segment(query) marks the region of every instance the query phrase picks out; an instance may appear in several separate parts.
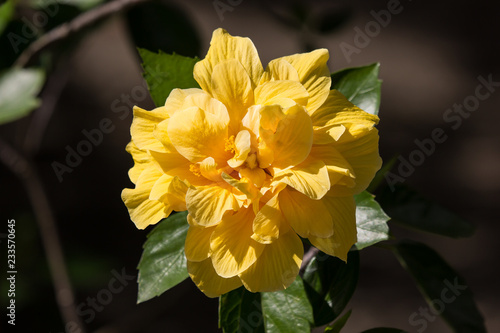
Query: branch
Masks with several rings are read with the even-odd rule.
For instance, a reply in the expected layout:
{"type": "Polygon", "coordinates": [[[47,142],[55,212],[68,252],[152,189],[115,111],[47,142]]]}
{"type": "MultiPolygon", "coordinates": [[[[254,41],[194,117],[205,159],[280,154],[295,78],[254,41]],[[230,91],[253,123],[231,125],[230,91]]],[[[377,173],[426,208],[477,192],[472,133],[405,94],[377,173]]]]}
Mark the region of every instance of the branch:
{"type": "Polygon", "coordinates": [[[21,67],[25,67],[34,56],[47,47],[81,30],[106,17],[119,12],[125,9],[150,0],[116,0],[104,4],[81,14],[71,21],[60,25],[49,31],[28,46],[22,53],[13,65],[21,67]]]}
{"type": "Polygon", "coordinates": [[[57,233],[55,220],[42,184],[38,175],[27,160],[6,142],[0,138],[0,161],[6,165],[11,171],[19,177],[26,189],[40,230],[43,246],[46,253],[56,295],[56,300],[63,320],[67,323],[72,322],[76,324],[82,333],[85,332],[83,325],[76,311],[74,300],[74,295],[67,272],[62,252],[60,241],[57,233]]]}

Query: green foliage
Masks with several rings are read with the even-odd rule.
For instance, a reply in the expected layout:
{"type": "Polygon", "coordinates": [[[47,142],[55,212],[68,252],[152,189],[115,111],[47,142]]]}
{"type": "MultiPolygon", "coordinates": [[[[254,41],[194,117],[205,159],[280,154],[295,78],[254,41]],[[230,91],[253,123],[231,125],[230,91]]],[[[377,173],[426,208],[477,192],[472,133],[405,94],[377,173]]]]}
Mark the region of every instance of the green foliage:
{"type": "Polygon", "coordinates": [[[381,91],[381,82],[378,78],[380,63],[376,63],[374,64],[362,67],[350,68],[339,71],[331,75],[332,81],[332,89],[336,89],[342,93],[351,102],[360,108],[369,113],[377,115],[379,110],[381,91]]]}
{"type": "Polygon", "coordinates": [[[421,243],[410,241],[401,241],[395,247],[395,252],[402,265],[405,267],[415,280],[421,292],[431,308],[433,308],[435,314],[440,314],[442,318],[446,320],[456,333],[475,333],[486,332],[484,321],[475,304],[472,293],[465,280],[456,272],[432,249],[421,243]]]}
{"type": "Polygon", "coordinates": [[[404,185],[400,184],[395,187],[394,193],[387,187],[381,192],[378,198],[380,203],[385,211],[390,215],[395,222],[402,226],[411,228],[453,238],[468,237],[474,233],[474,226],[441,206],[437,203],[425,198],[417,192],[404,185]]]}
{"type": "Polygon", "coordinates": [[[344,327],[352,312],[352,310],[349,310],[349,311],[333,323],[332,324],[327,326],[324,331],[326,333],[340,333],[343,327],[344,327]]]}
{"type": "Polygon", "coordinates": [[[302,333],[309,333],[314,319],[312,306],[308,300],[302,279],[299,276],[287,289],[276,292],[267,292],[261,293],[262,309],[264,318],[265,328],[267,333],[287,333],[291,332],[302,333]]]}
{"type": "Polygon", "coordinates": [[[4,3],[0,5],[0,34],[3,34],[2,33],[14,14],[14,4],[13,0],[9,0],[4,3]]]}
{"type": "Polygon", "coordinates": [[[262,311],[260,293],[252,293],[248,291],[243,287],[242,287],[220,296],[219,305],[219,325],[223,330],[224,333],[250,332],[261,333],[265,332],[262,311]]]}
{"type": "Polygon", "coordinates": [[[305,286],[308,298],[313,308],[315,326],[322,326],[336,319],[342,312],[349,301],[353,294],[358,280],[359,270],[359,251],[350,251],[346,263],[337,258],[320,253],[313,258],[307,266],[303,276],[305,286]]]}
{"type": "Polygon", "coordinates": [[[13,68],[3,72],[0,76],[0,124],[11,122],[27,115],[34,109],[40,105],[40,100],[36,98],[44,83],[45,77],[44,71],[39,69],[27,69],[13,68]]]}
{"type": "Polygon", "coordinates": [[[184,247],[185,240],[188,228],[187,217],[187,212],[172,215],[162,221],[151,231],[145,244],[143,253],[138,267],[139,271],[138,284],[139,282],[138,303],[143,302],[161,294],[181,282],[188,277],[184,247]]]}
{"type": "Polygon", "coordinates": [[[360,250],[381,241],[389,239],[389,229],[387,223],[390,217],[386,215],[378,203],[375,201],[374,196],[365,191],[355,196],[356,204],[356,220],[358,236],[358,241],[355,246],[360,250]]]}
{"type": "Polygon", "coordinates": [[[193,73],[194,66],[198,59],[186,57],[175,54],[166,54],[161,51],[156,53],[143,49],[137,49],[143,61],[144,76],[149,88],[153,100],[156,106],[163,106],[171,91],[176,88],[182,89],[189,88],[199,88],[198,83],[194,80],[193,73]]]}

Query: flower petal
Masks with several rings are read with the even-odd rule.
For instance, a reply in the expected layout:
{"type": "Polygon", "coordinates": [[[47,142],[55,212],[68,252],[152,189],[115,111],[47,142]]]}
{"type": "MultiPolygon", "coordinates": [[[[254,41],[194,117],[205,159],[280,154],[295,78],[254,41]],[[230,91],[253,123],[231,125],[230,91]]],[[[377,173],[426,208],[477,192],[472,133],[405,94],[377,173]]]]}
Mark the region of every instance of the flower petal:
{"type": "Polygon", "coordinates": [[[369,114],[348,101],[346,97],[341,93],[338,90],[332,89],[323,105],[311,114],[312,121],[314,126],[341,125],[347,123],[354,123],[361,124],[361,123],[369,125],[378,123],[379,119],[376,115],[369,114]]]}
{"type": "Polygon", "coordinates": [[[379,141],[378,130],[374,127],[361,127],[349,126],[347,132],[333,145],[339,152],[350,164],[355,174],[355,184],[352,185],[346,184],[351,188],[352,194],[358,194],[367,188],[376,173],[382,165],[382,161],[379,155],[378,142],[379,141]]]}
{"type": "Polygon", "coordinates": [[[238,277],[226,278],[221,277],[215,272],[210,258],[200,262],[187,261],[187,267],[190,277],[200,290],[207,296],[212,298],[217,297],[241,286],[242,285],[241,281],[238,277]]]}
{"type": "Polygon", "coordinates": [[[353,196],[345,197],[334,197],[327,195],[322,200],[325,204],[331,215],[333,220],[334,234],[327,238],[321,238],[313,236],[312,235],[308,237],[313,245],[320,250],[330,255],[338,257],[344,261],[347,261],[347,254],[352,246],[357,242],[357,235],[355,213],[355,204],[353,196]]]}
{"type": "MultiPolygon", "coordinates": [[[[296,166],[306,159],[309,154],[312,145],[313,131],[311,120],[309,116],[300,105],[296,105],[285,110],[284,117],[279,121],[275,132],[261,127],[260,134],[266,144],[274,153],[274,157],[273,166],[282,169],[296,166]]],[[[275,112],[273,108],[261,108],[261,124],[265,118],[271,119],[272,115],[269,116],[269,112],[275,112]]]]}
{"type": "Polygon", "coordinates": [[[134,106],[133,111],[134,116],[130,130],[133,143],[140,149],[157,151],[160,152],[166,152],[165,148],[162,144],[153,134],[156,125],[168,118],[169,116],[164,107],[157,108],[151,111],[147,111],[136,106],[134,106]]]}
{"type": "Polygon", "coordinates": [[[324,49],[319,49],[308,53],[297,54],[280,58],[290,63],[296,70],[299,76],[299,80],[309,93],[309,98],[307,106],[307,111],[311,114],[323,104],[329,95],[331,84],[330,72],[328,68],[327,63],[329,56],[328,50],[324,49]]]}
{"type": "Polygon", "coordinates": [[[249,38],[233,37],[223,29],[220,28],[214,31],[208,52],[204,59],[195,64],[194,71],[194,78],[199,83],[201,88],[212,95],[212,75],[214,67],[218,64],[226,60],[235,59],[239,61],[249,76],[253,87],[257,86],[263,72],[263,68],[256,49],[253,43],[249,38]]]}
{"type": "Polygon", "coordinates": [[[207,185],[213,182],[203,177],[196,175],[190,171],[191,162],[183,156],[176,152],[172,153],[159,153],[152,151],[151,154],[154,159],[153,160],[164,173],[169,175],[173,177],[178,176],[180,180],[189,182],[191,185],[198,186],[207,185]]]}
{"type": "Polygon", "coordinates": [[[239,208],[238,203],[233,194],[230,190],[230,186],[220,182],[220,185],[191,187],[187,190],[186,199],[187,208],[191,216],[199,225],[207,227],[218,224],[222,219],[225,212],[229,210],[236,210],[239,208]],[[224,184],[228,187],[223,187],[224,184]]]}
{"type": "Polygon", "coordinates": [[[310,156],[320,160],[324,162],[327,167],[330,181],[330,184],[333,185],[339,183],[342,179],[342,183],[351,186],[355,185],[355,177],[354,170],[344,157],[331,145],[321,145],[319,146],[313,146],[311,150],[310,156]]]}
{"type": "Polygon", "coordinates": [[[156,181],[161,177],[162,173],[158,171],[155,165],[152,165],[145,169],[138,178],[135,189],[124,189],[121,196],[123,201],[127,207],[132,221],[133,221],[138,229],[144,229],[148,226],[154,224],[167,217],[172,212],[172,208],[168,205],[159,201],[149,199],[151,190],[156,181]]]}
{"type": "Polygon", "coordinates": [[[218,275],[228,278],[235,276],[245,270],[256,261],[265,246],[257,242],[251,238],[253,231],[253,221],[255,216],[251,208],[241,208],[235,215],[224,217],[212,234],[210,246],[212,252],[211,257],[214,268],[218,275]]]}
{"type": "Polygon", "coordinates": [[[168,126],[168,136],[178,152],[193,163],[200,162],[208,157],[212,157],[217,161],[225,161],[231,157],[225,151],[225,140],[227,137],[227,123],[214,115],[196,107],[193,107],[177,113],[170,119],[168,126]]]}
{"type": "Polygon", "coordinates": [[[176,112],[181,111],[193,105],[189,105],[186,101],[187,97],[193,95],[208,95],[203,90],[196,88],[182,89],[176,88],[171,91],[165,103],[165,111],[170,115],[168,116],[173,116],[176,112]]]}
{"type": "Polygon", "coordinates": [[[272,60],[268,65],[260,81],[260,84],[270,81],[279,80],[285,80],[300,81],[300,79],[296,69],[287,61],[282,58],[277,58],[279,59],[272,60]]]}
{"type": "Polygon", "coordinates": [[[152,159],[146,150],[141,150],[131,141],[126,147],[126,151],[131,154],[134,161],[134,166],[129,170],[128,174],[131,181],[135,184],[137,180],[140,175],[144,170],[150,164],[152,159]]]}
{"type": "Polygon", "coordinates": [[[294,168],[276,172],[273,181],[275,183],[284,183],[292,187],[312,199],[321,199],[327,192],[330,188],[330,183],[327,166],[321,160],[308,157],[305,161],[294,168]]]}
{"type": "Polygon", "coordinates": [[[299,236],[306,238],[312,235],[319,237],[329,237],[334,233],[332,219],[330,214],[322,199],[320,200],[313,200],[298,191],[288,188],[280,192],[279,199],[280,206],[286,220],[299,236]]]}
{"type": "Polygon", "coordinates": [[[227,164],[233,168],[237,168],[243,164],[247,158],[251,150],[251,136],[248,130],[241,130],[236,136],[234,140],[234,150],[235,152],[234,157],[227,161],[227,164]]]}
{"type": "Polygon", "coordinates": [[[252,87],[252,83],[247,73],[239,61],[233,59],[219,63],[214,67],[212,75],[212,95],[226,106],[231,120],[231,127],[237,132],[242,119],[250,106],[254,104],[254,95],[252,87]]]}
{"type": "Polygon", "coordinates": [[[282,212],[281,212],[278,200],[278,194],[277,194],[269,200],[260,210],[255,217],[253,224],[253,233],[252,238],[257,241],[263,244],[269,244],[276,240],[279,236],[279,231],[281,222],[283,218],[282,212]]]}
{"type": "Polygon", "coordinates": [[[255,263],[239,275],[246,289],[252,292],[269,292],[281,290],[287,288],[297,277],[302,261],[304,251],[302,243],[299,237],[288,227],[289,230],[284,230],[286,225],[282,225],[279,238],[270,244],[266,245],[262,253],[255,263]]]}
{"type": "Polygon", "coordinates": [[[206,259],[210,256],[210,238],[212,234],[216,227],[212,227],[192,226],[191,224],[188,230],[186,239],[185,244],[185,254],[188,261],[200,262],[206,259]]]}
{"type": "Polygon", "coordinates": [[[303,85],[296,81],[284,80],[280,80],[276,81],[272,81],[264,83],[256,87],[255,92],[255,104],[268,105],[277,104],[284,105],[281,103],[283,99],[290,99],[299,105],[306,106],[309,95],[303,85]]]}

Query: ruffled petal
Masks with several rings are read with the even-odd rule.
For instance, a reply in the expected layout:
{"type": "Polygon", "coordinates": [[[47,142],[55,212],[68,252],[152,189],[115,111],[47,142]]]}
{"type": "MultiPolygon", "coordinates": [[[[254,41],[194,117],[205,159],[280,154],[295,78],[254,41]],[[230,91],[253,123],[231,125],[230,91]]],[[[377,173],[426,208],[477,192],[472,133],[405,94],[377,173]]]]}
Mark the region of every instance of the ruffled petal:
{"type": "Polygon", "coordinates": [[[252,83],[253,88],[257,85],[263,72],[263,68],[256,49],[253,43],[249,38],[235,37],[231,36],[228,32],[220,28],[213,32],[213,34],[208,52],[204,59],[195,64],[194,71],[194,77],[204,91],[212,94],[212,74],[215,66],[220,63],[227,60],[235,59],[239,61],[247,73],[252,83]]]}
{"type": "Polygon", "coordinates": [[[238,277],[226,278],[221,277],[215,272],[210,258],[200,262],[196,262],[188,261],[187,264],[188,273],[193,281],[202,292],[207,296],[212,298],[217,297],[241,286],[242,285],[241,281],[238,277]]]}
{"type": "Polygon", "coordinates": [[[186,101],[187,97],[193,95],[208,95],[203,90],[196,88],[182,89],[176,88],[171,91],[165,103],[165,111],[170,115],[168,116],[173,116],[176,112],[181,111],[193,105],[189,105],[186,101]]]}
{"type": "Polygon", "coordinates": [[[151,161],[151,157],[146,150],[141,150],[131,141],[126,147],[126,151],[131,154],[134,161],[134,166],[129,170],[128,174],[131,181],[135,184],[138,178],[145,168],[150,165],[151,161]]]}
{"type": "Polygon", "coordinates": [[[199,186],[195,188],[192,187],[187,190],[186,199],[187,208],[191,216],[199,225],[207,227],[218,224],[222,219],[226,211],[231,210],[237,211],[239,207],[238,203],[230,189],[230,186],[226,184],[226,187],[223,187],[225,183],[218,184],[220,185],[206,186],[199,186]]]}
{"type": "Polygon", "coordinates": [[[339,183],[346,185],[353,186],[355,182],[356,177],[353,169],[346,159],[331,145],[322,145],[318,146],[313,146],[311,150],[310,156],[320,160],[324,162],[327,167],[331,186],[339,183]]]}
{"type": "Polygon", "coordinates": [[[227,108],[231,120],[230,127],[237,131],[243,117],[250,106],[254,104],[254,95],[252,87],[252,83],[247,73],[239,61],[233,59],[219,63],[214,67],[212,75],[212,92],[213,96],[224,104],[227,108]]]}
{"type": "Polygon", "coordinates": [[[294,168],[276,172],[273,181],[274,184],[279,183],[284,183],[290,186],[309,197],[309,198],[317,200],[322,198],[327,193],[330,188],[330,182],[327,168],[324,162],[318,159],[308,157],[305,161],[294,168]]]}
{"type": "Polygon", "coordinates": [[[186,239],[185,244],[185,254],[188,261],[200,262],[206,259],[210,256],[210,238],[212,234],[216,227],[215,227],[190,226],[188,230],[186,239]]]}
{"type": "Polygon", "coordinates": [[[338,257],[344,261],[347,261],[347,254],[350,249],[357,241],[357,235],[355,213],[355,204],[353,196],[345,197],[334,197],[327,195],[322,200],[325,204],[331,215],[333,220],[334,234],[327,238],[323,238],[312,236],[308,237],[313,245],[320,250],[330,255],[338,257]]]}
{"type": "Polygon", "coordinates": [[[261,84],[255,90],[255,104],[268,105],[278,104],[284,106],[282,105],[288,102],[283,102],[283,99],[292,100],[299,105],[306,106],[309,95],[303,85],[296,81],[290,81],[281,80],[277,81],[272,81],[261,84]]]}
{"type": "Polygon", "coordinates": [[[162,173],[153,165],[145,169],[138,178],[135,189],[124,189],[121,196],[123,201],[127,207],[132,221],[133,221],[138,229],[145,229],[147,226],[158,223],[162,219],[168,217],[172,210],[172,209],[169,205],[157,200],[151,200],[150,197],[151,190],[157,180],[161,177],[162,173]]]}
{"type": "Polygon", "coordinates": [[[302,261],[304,251],[302,243],[299,237],[289,228],[286,231],[286,224],[282,224],[279,238],[270,244],[266,245],[260,256],[255,263],[239,275],[246,289],[252,292],[269,292],[281,290],[287,288],[297,277],[302,261]]]}
{"type": "Polygon", "coordinates": [[[159,140],[153,135],[156,125],[168,118],[169,116],[164,107],[157,108],[151,111],[147,111],[136,106],[134,106],[133,111],[134,116],[130,130],[131,134],[132,140],[137,147],[142,150],[151,150],[161,152],[166,152],[165,148],[159,140]]]}
{"type": "Polygon", "coordinates": [[[256,261],[265,246],[257,242],[251,238],[253,232],[252,225],[255,216],[251,208],[242,208],[236,214],[223,218],[220,224],[218,224],[211,237],[210,245],[212,262],[216,272],[219,276],[228,278],[235,276],[245,270],[256,261]]]}
{"type": "Polygon", "coordinates": [[[178,152],[193,163],[200,162],[208,157],[212,157],[217,161],[225,161],[231,157],[225,150],[225,141],[228,131],[227,126],[228,124],[216,116],[196,107],[192,107],[181,112],[174,114],[170,120],[168,126],[168,136],[178,152]]]}
{"type": "Polygon", "coordinates": [[[278,239],[280,226],[282,222],[283,218],[282,212],[281,212],[278,200],[278,194],[277,194],[269,200],[259,211],[255,217],[253,224],[253,233],[252,238],[257,241],[263,244],[269,244],[278,239]]]}
{"type": "Polygon", "coordinates": [[[189,182],[189,184],[196,186],[208,185],[213,182],[200,175],[196,174],[191,171],[191,167],[192,163],[183,156],[176,152],[172,153],[159,153],[151,151],[154,163],[165,173],[173,177],[178,176],[180,180],[189,182]]]}
{"type": "Polygon", "coordinates": [[[309,94],[308,103],[306,109],[311,114],[323,104],[328,97],[331,85],[330,73],[327,64],[329,57],[328,49],[319,49],[308,53],[297,54],[280,58],[274,61],[279,61],[284,60],[290,63],[296,70],[301,84],[305,87],[309,94]]]}
{"type": "Polygon", "coordinates": [[[382,165],[382,161],[379,155],[378,140],[379,142],[378,130],[374,127],[368,127],[354,128],[352,126],[348,128],[348,131],[333,145],[351,166],[355,176],[355,184],[350,185],[350,181],[345,184],[351,189],[351,194],[357,194],[365,190],[368,186],[376,173],[382,165]]]}
{"type": "Polygon", "coordinates": [[[296,105],[285,110],[284,115],[277,114],[275,108],[261,108],[261,127],[260,134],[267,146],[273,151],[274,155],[273,166],[282,169],[293,167],[299,164],[306,159],[311,149],[313,136],[313,131],[309,115],[305,112],[303,107],[296,105]],[[271,129],[264,129],[269,127],[267,123],[273,124],[272,119],[279,119],[274,133],[271,129]]]}
{"type": "Polygon", "coordinates": [[[279,203],[286,220],[295,231],[299,235],[304,238],[308,238],[310,234],[319,237],[329,237],[334,234],[332,219],[330,213],[322,200],[313,200],[298,191],[288,188],[287,188],[280,192],[279,199],[279,203]]]}
{"type": "Polygon", "coordinates": [[[285,80],[300,81],[300,79],[296,69],[287,61],[282,58],[277,58],[279,59],[272,60],[268,65],[260,81],[260,84],[270,81],[279,80],[285,80]]]}

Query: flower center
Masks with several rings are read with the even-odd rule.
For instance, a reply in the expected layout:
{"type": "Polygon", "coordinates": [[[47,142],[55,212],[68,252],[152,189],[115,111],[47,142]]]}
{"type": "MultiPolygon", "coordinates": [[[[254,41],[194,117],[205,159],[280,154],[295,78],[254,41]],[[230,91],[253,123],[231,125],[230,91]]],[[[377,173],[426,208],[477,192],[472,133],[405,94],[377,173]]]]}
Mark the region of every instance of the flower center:
{"type": "Polygon", "coordinates": [[[235,137],[236,136],[232,135],[230,137],[225,139],[225,151],[226,151],[230,152],[234,154],[236,150],[235,143],[235,137]]]}
{"type": "Polygon", "coordinates": [[[201,175],[200,166],[197,164],[190,164],[189,168],[189,172],[190,171],[195,175],[199,177],[201,177],[202,173],[201,175]]]}

